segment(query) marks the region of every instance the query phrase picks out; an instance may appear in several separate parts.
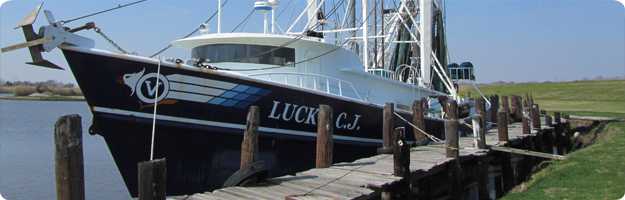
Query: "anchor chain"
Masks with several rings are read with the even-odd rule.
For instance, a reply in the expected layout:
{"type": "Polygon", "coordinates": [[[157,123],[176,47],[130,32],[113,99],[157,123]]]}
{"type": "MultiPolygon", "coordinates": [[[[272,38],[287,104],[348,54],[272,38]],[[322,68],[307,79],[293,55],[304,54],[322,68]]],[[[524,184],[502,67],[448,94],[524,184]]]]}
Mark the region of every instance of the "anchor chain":
{"type": "Polygon", "coordinates": [[[102,31],[99,27],[94,27],[94,31],[104,38],[104,39],[116,48],[118,48],[116,49],[124,54],[130,54],[120,46],[114,41],[110,38],[103,32],[102,31]]]}

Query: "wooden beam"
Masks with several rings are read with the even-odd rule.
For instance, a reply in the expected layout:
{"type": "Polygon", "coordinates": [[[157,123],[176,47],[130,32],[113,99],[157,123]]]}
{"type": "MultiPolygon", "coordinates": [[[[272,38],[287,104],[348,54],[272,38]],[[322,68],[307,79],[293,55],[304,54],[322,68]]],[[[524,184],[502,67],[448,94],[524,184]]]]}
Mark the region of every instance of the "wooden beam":
{"type": "Polygon", "coordinates": [[[405,178],[408,178],[410,174],[409,166],[410,164],[410,148],[407,142],[405,134],[405,127],[398,127],[394,130],[395,134],[393,145],[393,151],[394,171],[393,175],[405,178]]]}
{"type": "Polygon", "coordinates": [[[567,156],[555,155],[546,153],[531,151],[523,149],[518,149],[509,147],[495,146],[491,146],[490,149],[494,151],[498,151],[523,155],[533,156],[538,157],[550,159],[559,160],[565,160],[567,156]]]}
{"type": "Polygon", "coordinates": [[[449,158],[455,158],[459,157],[459,143],[458,128],[458,124],[459,124],[457,120],[446,120],[444,121],[445,131],[445,141],[446,157],[449,158]]]}

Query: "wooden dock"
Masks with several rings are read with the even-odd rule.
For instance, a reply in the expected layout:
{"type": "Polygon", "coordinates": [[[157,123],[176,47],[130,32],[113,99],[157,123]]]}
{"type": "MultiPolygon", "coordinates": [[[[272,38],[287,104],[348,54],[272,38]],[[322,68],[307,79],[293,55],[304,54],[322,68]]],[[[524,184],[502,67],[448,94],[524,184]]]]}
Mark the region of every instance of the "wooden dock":
{"type": "MultiPolygon", "coordinates": [[[[228,187],[209,192],[174,198],[181,200],[248,199],[364,199],[375,198],[385,192],[401,186],[406,179],[394,175],[393,154],[383,154],[357,160],[349,163],[337,163],[327,168],[317,168],[297,173],[293,176],[285,176],[269,179],[259,185],[247,187],[228,187]]],[[[445,170],[454,159],[446,157],[446,150],[444,145],[438,144],[414,147],[410,149],[410,180],[416,180],[445,170]]],[[[497,133],[497,129],[492,129],[485,135],[487,146],[506,146],[510,143],[520,143],[527,138],[532,138],[554,128],[543,126],[541,130],[535,130],[529,135],[523,135],[521,123],[514,123],[508,126],[510,141],[506,142],[500,142],[497,133]]],[[[474,146],[475,141],[473,137],[460,137],[460,159],[464,162],[486,156],[493,151],[486,149],[478,149],[474,146]]]]}

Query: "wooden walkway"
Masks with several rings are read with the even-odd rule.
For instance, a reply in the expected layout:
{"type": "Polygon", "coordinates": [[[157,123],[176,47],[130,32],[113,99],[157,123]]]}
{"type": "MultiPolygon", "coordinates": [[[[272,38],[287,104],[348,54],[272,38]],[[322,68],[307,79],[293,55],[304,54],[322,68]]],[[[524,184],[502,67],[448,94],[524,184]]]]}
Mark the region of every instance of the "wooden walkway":
{"type": "MultiPolygon", "coordinates": [[[[328,168],[318,168],[300,172],[294,175],[285,176],[268,179],[262,184],[249,187],[231,187],[219,189],[212,192],[200,193],[188,196],[178,197],[172,197],[172,199],[189,200],[204,200],[227,199],[233,200],[246,199],[297,199],[301,200],[310,199],[367,199],[379,195],[381,190],[401,182],[402,178],[393,175],[393,154],[383,154],[357,160],[349,163],[337,163],[328,168]]],[[[410,151],[410,176],[420,176],[433,173],[454,159],[446,157],[444,145],[431,145],[414,147],[410,151]]],[[[481,150],[474,147],[473,137],[460,137],[460,160],[476,156],[482,156],[488,154],[490,150],[481,150]]],[[[514,123],[509,126],[509,142],[513,142],[534,135],[538,132],[534,129],[531,135],[522,135],[521,123],[514,123]]],[[[502,146],[506,144],[498,142],[497,129],[490,129],[485,136],[487,145],[502,146]]],[[[543,125],[542,129],[550,129],[553,127],[547,127],[543,125]]]]}

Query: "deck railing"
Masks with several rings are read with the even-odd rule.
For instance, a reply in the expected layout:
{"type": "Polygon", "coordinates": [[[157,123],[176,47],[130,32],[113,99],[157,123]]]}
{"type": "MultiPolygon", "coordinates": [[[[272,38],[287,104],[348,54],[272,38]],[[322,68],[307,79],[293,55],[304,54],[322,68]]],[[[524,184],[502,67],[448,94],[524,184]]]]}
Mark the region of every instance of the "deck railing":
{"type": "Polygon", "coordinates": [[[249,75],[249,76],[279,83],[298,87],[302,88],[311,89],[335,95],[363,100],[351,82],[343,80],[333,77],[325,75],[317,74],[303,73],[281,72],[273,72],[271,73],[262,73],[249,75]]]}

